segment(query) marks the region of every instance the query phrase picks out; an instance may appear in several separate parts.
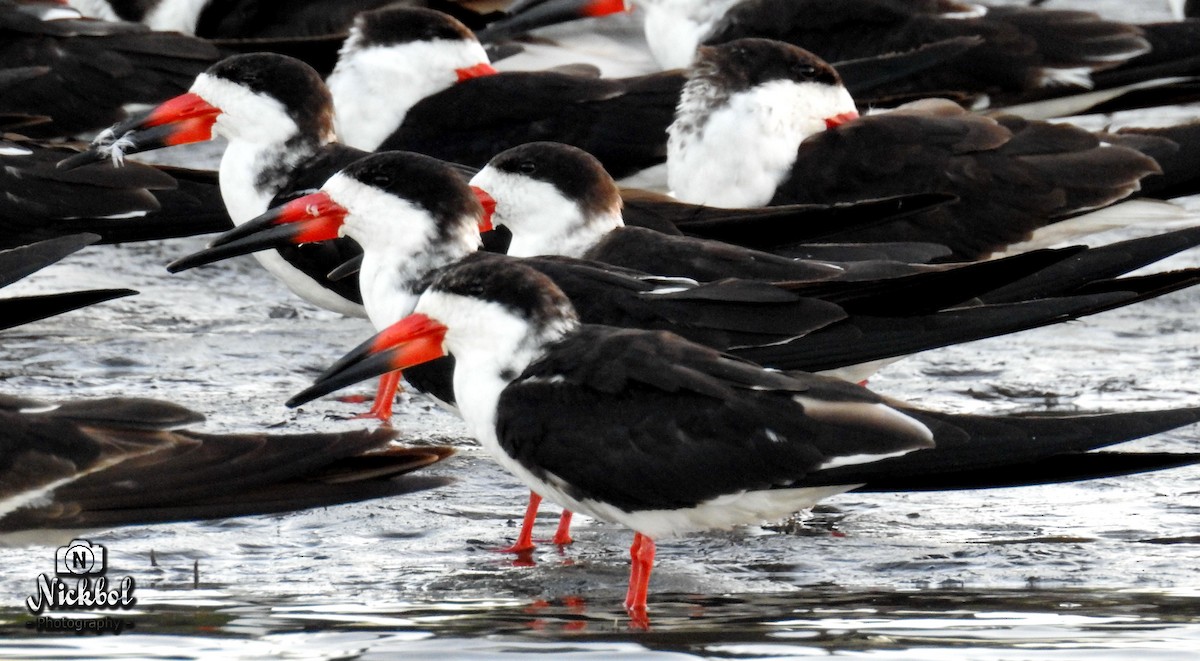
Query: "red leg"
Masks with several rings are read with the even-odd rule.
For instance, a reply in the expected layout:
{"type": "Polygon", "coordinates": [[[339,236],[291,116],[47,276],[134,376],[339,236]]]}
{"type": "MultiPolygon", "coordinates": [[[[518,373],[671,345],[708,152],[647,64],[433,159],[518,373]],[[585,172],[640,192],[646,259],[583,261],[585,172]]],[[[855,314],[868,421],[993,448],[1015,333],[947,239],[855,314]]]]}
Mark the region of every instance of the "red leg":
{"type": "Polygon", "coordinates": [[[512,546],[500,549],[499,552],[514,553],[518,554],[532,551],[535,547],[532,540],[532,532],[537,513],[542,499],[539,495],[531,491],[526,511],[520,532],[516,541],[512,546]]]}
{"type": "Polygon", "coordinates": [[[572,544],[573,540],[570,535],[570,528],[572,517],[572,512],[568,510],[564,509],[561,515],[558,527],[553,538],[553,543],[560,546],[572,544]]]}
{"type": "Polygon", "coordinates": [[[631,569],[627,593],[625,600],[625,605],[628,611],[635,600],[635,587],[640,581],[642,567],[638,561],[639,553],[644,538],[640,533],[636,533],[630,548],[631,569]]]}
{"type": "Polygon", "coordinates": [[[371,409],[365,413],[354,417],[358,418],[376,418],[386,423],[390,422],[392,415],[392,408],[402,375],[401,371],[397,370],[383,375],[380,379],[376,398],[371,409]]]}
{"type": "Polygon", "coordinates": [[[631,570],[630,581],[625,604],[632,621],[632,626],[639,628],[648,628],[649,624],[647,613],[648,584],[652,570],[656,547],[652,539],[640,533],[635,533],[634,541],[631,547],[631,570]]]}

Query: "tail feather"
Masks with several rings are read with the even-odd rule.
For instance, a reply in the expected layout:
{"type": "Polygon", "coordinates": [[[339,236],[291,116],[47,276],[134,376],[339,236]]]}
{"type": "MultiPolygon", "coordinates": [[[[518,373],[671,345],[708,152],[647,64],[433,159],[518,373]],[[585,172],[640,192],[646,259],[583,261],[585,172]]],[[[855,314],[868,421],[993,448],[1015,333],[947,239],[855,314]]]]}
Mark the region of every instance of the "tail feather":
{"type": "Polygon", "coordinates": [[[57,262],[79,250],[98,241],[100,236],[85,233],[59,237],[0,251],[0,288],[7,286],[49,265],[57,262]]]}
{"type": "MultiPolygon", "coordinates": [[[[894,487],[923,484],[934,485],[940,479],[969,481],[997,486],[1045,482],[1057,470],[1066,475],[1105,468],[1105,460],[1090,459],[1074,464],[1065,457],[1168,431],[1200,421],[1200,408],[1089,415],[1031,415],[987,416],[942,413],[899,407],[907,414],[919,420],[933,431],[936,447],[872,463],[838,468],[820,472],[819,484],[844,484],[861,483],[881,488],[891,479],[894,487]]],[[[1116,470],[1121,466],[1118,460],[1110,457],[1107,469],[1116,470]]]]}
{"type": "Polygon", "coordinates": [[[1015,487],[1069,482],[1120,476],[1200,464],[1200,453],[1148,453],[1092,452],[1086,453],[1055,455],[1039,460],[1005,466],[1003,471],[990,468],[923,475],[903,475],[876,479],[854,491],[862,492],[933,491],[1015,487]]]}
{"type": "Polygon", "coordinates": [[[0,299],[0,330],[11,328],[114,299],[137,294],[135,290],[123,289],[104,289],[62,293],[57,294],[0,299]]]}
{"type": "Polygon", "coordinates": [[[1039,272],[985,294],[980,298],[986,303],[1001,303],[1072,294],[1081,287],[1100,280],[1117,277],[1180,252],[1200,245],[1200,225],[1152,236],[1123,241],[1082,251],[1039,272]]]}
{"type": "Polygon", "coordinates": [[[1163,170],[1161,174],[1147,176],[1141,182],[1141,196],[1164,198],[1178,197],[1200,193],[1200,122],[1190,122],[1185,124],[1159,128],[1126,128],[1106,136],[1109,141],[1141,151],[1155,159],[1163,170]]]}
{"type": "Polygon", "coordinates": [[[1037,300],[1014,304],[980,306],[953,310],[917,317],[855,317],[833,324],[790,342],[769,346],[755,346],[736,349],[731,353],[760,364],[780,368],[817,372],[884,359],[1048,325],[1118,307],[1138,298],[1138,294],[1127,292],[1037,300]]]}

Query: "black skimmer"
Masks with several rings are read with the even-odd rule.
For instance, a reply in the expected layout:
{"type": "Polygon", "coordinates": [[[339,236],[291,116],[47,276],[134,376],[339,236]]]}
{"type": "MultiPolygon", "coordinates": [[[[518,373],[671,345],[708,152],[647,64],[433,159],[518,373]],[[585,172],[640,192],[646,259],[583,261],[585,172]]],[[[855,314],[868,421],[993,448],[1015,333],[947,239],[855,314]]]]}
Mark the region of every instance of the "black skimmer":
{"type": "MultiPolygon", "coordinates": [[[[575,147],[554,143],[532,143],[507,150],[494,158],[470,182],[477,195],[487,200],[485,225],[509,227],[512,237],[506,254],[515,256],[558,255],[586,259],[644,272],[709,281],[729,277],[774,280],[805,280],[814,263],[746,249],[715,241],[679,236],[623,224],[621,191],[596,159],[575,147]]],[[[882,281],[894,277],[897,296],[903,290],[915,298],[943,307],[963,303],[975,295],[986,302],[1009,302],[1074,293],[1200,244],[1200,226],[1077,252],[1050,266],[1029,264],[1037,272],[1026,277],[993,261],[997,277],[1012,277],[995,291],[985,291],[984,274],[972,266],[961,272],[958,265],[929,266],[884,260],[846,261],[834,263],[842,272],[804,288],[790,286],[791,290],[849,305],[849,300],[838,297],[871,291],[876,305],[886,286],[882,281]],[[946,298],[950,284],[964,278],[981,287],[973,292],[959,291],[959,299],[946,298]],[[932,274],[943,270],[944,280],[932,274]],[[934,279],[947,284],[933,286],[934,279]]],[[[845,245],[817,246],[835,261],[841,251],[856,257],[845,245]]],[[[1129,133],[1129,137],[1159,138],[1151,128],[1150,133],[1129,133]]],[[[1178,167],[1167,170],[1190,176],[1194,170],[1178,167]]],[[[1169,129],[1200,132],[1200,125],[1169,129]]],[[[1175,182],[1165,181],[1155,185],[1161,189],[1172,187],[1175,182]]]]}
{"type": "MultiPolygon", "coordinates": [[[[287,402],[292,407],[375,374],[404,368],[448,354],[455,356],[454,386],[461,413],[472,434],[497,461],[539,494],[571,510],[633,528],[632,569],[625,605],[637,626],[647,626],[646,600],[656,538],[719,529],[780,518],[836,494],[881,480],[937,481],[940,475],[989,471],[996,476],[1010,469],[1073,455],[1200,421],[1200,408],[1099,415],[970,416],[926,411],[887,400],[857,385],[803,373],[768,370],[667,333],[582,325],[567,296],[546,276],[519,264],[486,261],[458,265],[441,272],[418,300],[413,314],[358,347],[313,385],[287,402]]],[[[1178,463],[1197,461],[1185,454],[1178,463]]]]}
{"type": "MultiPolygon", "coordinates": [[[[281,201],[319,186],[342,167],[367,154],[335,142],[332,99],[318,73],[300,60],[277,54],[263,53],[233,56],[215,64],[197,77],[189,92],[164,103],[145,114],[120,123],[97,138],[91,150],[61,162],[60,167],[67,170],[101,159],[121,163],[125,155],[162,147],[205,141],[219,135],[229,140],[219,168],[220,191],[226,208],[235,226],[255,217],[281,201]]],[[[256,255],[261,264],[301,297],[321,307],[352,316],[365,316],[356,282],[328,280],[326,274],[361,251],[350,239],[296,247],[284,247],[279,251],[256,255]]]]}
{"type": "Polygon", "coordinates": [[[222,203],[215,173],[172,167],[129,163],[125,168],[115,169],[105,164],[90,164],[68,171],[58,169],[57,162],[79,154],[78,147],[26,139],[13,135],[2,135],[0,139],[0,248],[22,245],[33,241],[84,232],[98,235],[103,243],[118,243],[167,238],[223,231],[233,227],[222,203]]]}
{"type": "Polygon", "coordinates": [[[21,130],[31,137],[54,137],[101,129],[125,118],[124,105],[157,103],[185,91],[196,74],[222,57],[219,48],[201,39],[173,33],[158,33],[136,23],[99,21],[81,18],[75,11],[57,3],[17,4],[9,0],[0,0],[0,71],[27,71],[29,75],[8,93],[0,96],[0,113],[18,113],[49,118],[21,130]],[[46,10],[34,13],[30,8],[46,10]]]}
{"type": "Polygon", "coordinates": [[[205,434],[182,428],[205,420],[202,415],[173,403],[137,398],[116,398],[46,402],[0,394],[0,417],[6,430],[0,450],[0,543],[43,541],[56,532],[285,512],[421,491],[449,483],[447,478],[407,474],[452,455],[453,450],[441,447],[409,447],[392,444],[395,434],[389,430],[315,434],[205,434]]]}
{"type": "Polygon", "coordinates": [[[486,209],[485,225],[507,229],[512,235],[505,252],[514,256],[562,255],[592,260],[644,272],[707,281],[731,277],[785,281],[870,279],[914,272],[911,262],[922,263],[949,254],[945,247],[934,244],[802,244],[829,234],[844,235],[858,227],[896,222],[922,210],[921,200],[895,198],[845,206],[825,205],[728,209],[683,203],[665,196],[619,187],[599,161],[585,151],[562,143],[536,142],[513,147],[497,155],[469,181],[486,209]],[[791,259],[741,246],[758,245],[798,258],[791,259]],[[902,263],[888,257],[895,253],[906,259],[902,263]],[[826,262],[839,262],[834,274],[826,262]],[[892,217],[880,212],[896,211],[892,217]]]}
{"type": "Polygon", "coordinates": [[[959,201],[910,217],[908,221],[858,233],[858,241],[931,241],[949,246],[957,259],[976,259],[1021,240],[1042,226],[1117,202],[1138,191],[1140,179],[1161,171],[1157,162],[1136,150],[1105,143],[1101,137],[1071,126],[1007,117],[992,119],[967,113],[952,103],[930,100],[878,115],[858,118],[853,102],[830,65],[800,48],[769,40],[749,39],[700,49],[668,140],[668,179],[676,196],[693,203],[738,207],[799,203],[826,203],[922,191],[954,194],[959,201]]]}
{"type": "MultiPolygon", "coordinates": [[[[138,293],[128,289],[100,289],[53,294],[20,296],[0,299],[0,331],[94,304],[138,293]]],[[[0,289],[65,258],[69,255],[97,241],[99,237],[93,234],[77,234],[48,239],[22,246],[0,251],[0,289]]]]}
{"type": "MultiPolygon", "coordinates": [[[[1050,299],[1046,289],[1033,289],[1041,298],[1012,305],[941,311],[942,307],[996,287],[986,277],[952,276],[951,281],[979,287],[972,293],[957,292],[959,298],[946,299],[944,292],[933,292],[942,305],[897,311],[895,295],[863,285],[861,291],[822,292],[840,303],[801,297],[766,283],[730,281],[701,285],[679,278],[666,280],[592,263],[550,258],[521,260],[553,278],[570,295],[586,320],[620,326],[673,330],[696,341],[732,351],[753,353],[766,364],[788,368],[841,369],[841,376],[863,379],[873,368],[859,363],[1060,321],[1194,283],[1197,273],[1169,274],[1146,284],[1131,281],[1095,282],[1095,290],[1077,298],[1050,299]],[[871,307],[884,317],[846,311],[871,307]]],[[[214,241],[213,248],[175,262],[170,268],[178,270],[269,247],[281,241],[314,241],[343,234],[358,238],[366,250],[360,274],[367,309],[378,328],[409,313],[436,270],[461,261],[510,260],[497,255],[475,254],[483,209],[455,172],[436,159],[402,152],[382,152],[360,160],[326,182],[321,191],[284,205],[214,241]]],[[[439,371],[408,373],[411,384],[445,401],[453,401],[444,362],[439,371]]],[[[388,419],[397,374],[382,382],[372,414],[388,419]]],[[[528,515],[517,549],[528,545],[532,516],[528,515]]],[[[1034,266],[1060,261],[1075,252],[1066,251],[1034,266]]],[[[909,280],[902,288],[910,293],[922,284],[909,280]]],[[[1200,239],[1199,229],[1190,238],[1193,245],[1200,239]]],[[[986,269],[995,263],[966,267],[986,269]]],[[[1020,257],[1041,260],[1040,254],[1020,257]]]]}

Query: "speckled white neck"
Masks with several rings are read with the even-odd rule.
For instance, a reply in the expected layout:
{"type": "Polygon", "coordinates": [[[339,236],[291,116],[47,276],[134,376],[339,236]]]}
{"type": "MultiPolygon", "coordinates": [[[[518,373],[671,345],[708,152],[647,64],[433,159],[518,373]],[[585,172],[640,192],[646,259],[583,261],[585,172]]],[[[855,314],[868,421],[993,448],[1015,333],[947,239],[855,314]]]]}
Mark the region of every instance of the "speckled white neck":
{"type": "Polygon", "coordinates": [[[334,99],[338,134],[345,144],[364,150],[374,150],[401,125],[408,111],[418,102],[455,84],[459,78],[455,70],[489,62],[486,53],[478,42],[449,40],[414,42],[386,47],[374,46],[358,48],[354,39],[348,39],[339,56],[339,61],[327,82],[334,99]]]}
{"type": "Polygon", "coordinates": [[[708,80],[694,79],[685,87],[674,122],[668,130],[668,179],[670,188],[679,199],[690,203],[724,207],[754,207],[766,205],[772,198],[778,185],[790,174],[799,145],[805,138],[826,128],[825,118],[856,109],[846,89],[814,82],[772,81],[733,95],[713,108],[715,92],[708,80]]]}

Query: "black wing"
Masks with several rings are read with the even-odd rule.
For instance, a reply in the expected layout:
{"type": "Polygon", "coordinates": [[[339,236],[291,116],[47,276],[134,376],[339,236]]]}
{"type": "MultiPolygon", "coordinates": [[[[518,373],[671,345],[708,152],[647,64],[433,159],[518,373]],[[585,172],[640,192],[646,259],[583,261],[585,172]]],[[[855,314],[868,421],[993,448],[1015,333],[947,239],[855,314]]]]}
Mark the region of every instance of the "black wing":
{"type": "Polygon", "coordinates": [[[929,44],[964,37],[982,37],[982,41],[962,56],[948,60],[943,65],[917,72],[901,83],[884,86],[895,97],[933,96],[953,92],[996,97],[1041,87],[1047,69],[1107,69],[1150,48],[1135,26],[1103,20],[1091,12],[1055,11],[1015,7],[988,7],[985,15],[977,18],[943,18],[944,4],[934,1],[870,0],[851,2],[836,0],[751,0],[736,4],[713,29],[704,43],[718,44],[745,37],[769,38],[801,46],[830,62],[903,52],[929,44]]]}
{"type": "Polygon", "coordinates": [[[223,231],[233,227],[221,198],[216,172],[146,165],[130,161],[118,169],[106,163],[95,163],[68,170],[58,169],[57,162],[79,152],[70,148],[9,135],[0,139],[0,212],[0,248],[21,245],[33,241],[84,232],[98,234],[104,243],[149,240],[223,231]]]}
{"type": "Polygon", "coordinates": [[[1160,170],[1154,160],[1129,148],[1102,145],[1098,137],[1078,128],[1004,117],[997,121],[968,114],[945,102],[863,118],[808,138],[800,145],[795,170],[777,191],[771,204],[826,203],[883,197],[920,191],[954,195],[958,201],[889,224],[836,235],[833,240],[876,241],[927,241],[946,244],[960,259],[977,259],[1025,238],[1035,229],[1081,211],[1109,204],[1136,192],[1141,178],[1160,170]]]}
{"type": "Polygon", "coordinates": [[[400,476],[450,456],[450,449],[434,447],[410,448],[389,445],[395,432],[383,430],[327,434],[272,435],[260,434],[208,435],[174,429],[204,420],[202,416],[178,406],[152,400],[121,398],[53,404],[0,395],[0,417],[9,431],[0,441],[0,483],[7,487],[0,497],[18,499],[21,493],[68,480],[53,490],[48,502],[19,509],[0,519],[0,532],[34,529],[89,528],[282,512],[421,490],[444,484],[446,479],[400,476]]]}
{"type": "Polygon", "coordinates": [[[482,168],[493,156],[511,147],[534,141],[551,141],[574,145],[594,155],[614,177],[619,178],[666,161],[666,128],[671,124],[684,78],[678,71],[625,79],[600,79],[549,72],[509,72],[468,80],[421,101],[409,110],[402,125],[379,148],[413,151],[458,163],[482,168]]]}
{"type": "Polygon", "coordinates": [[[70,135],[111,125],[125,117],[122,105],[132,103],[153,104],[186,91],[196,75],[221,58],[218,49],[203,40],[176,33],[156,32],[140,24],[86,19],[42,20],[9,4],[0,6],[0,68],[45,67],[48,71],[21,84],[19,92],[0,95],[0,113],[16,112],[50,117],[53,121],[26,128],[22,131],[34,137],[70,135]]]}
{"type": "Polygon", "coordinates": [[[843,382],[808,376],[790,377],[738,361],[664,333],[585,327],[581,332],[555,346],[547,356],[533,364],[501,394],[496,427],[500,443],[507,452],[540,477],[550,473],[564,480],[575,497],[599,499],[624,509],[666,509],[692,506],[725,494],[793,485],[825,462],[842,456],[888,454],[930,446],[925,429],[890,411],[870,392],[843,382]]]}
{"type": "Polygon", "coordinates": [[[292,0],[286,3],[243,0],[211,0],[200,14],[195,34],[210,38],[234,38],[238,39],[304,37],[345,34],[357,13],[393,4],[430,8],[450,14],[474,30],[483,27],[495,14],[477,12],[459,3],[448,0],[344,0],[292,0]]]}
{"type": "Polygon", "coordinates": [[[556,257],[539,257],[520,260],[548,276],[567,294],[584,322],[631,328],[671,331],[701,344],[721,348],[775,343],[808,333],[845,318],[846,313],[837,304],[798,296],[767,283],[741,280],[721,281],[700,285],[684,280],[662,279],[595,263],[556,257]]]}

